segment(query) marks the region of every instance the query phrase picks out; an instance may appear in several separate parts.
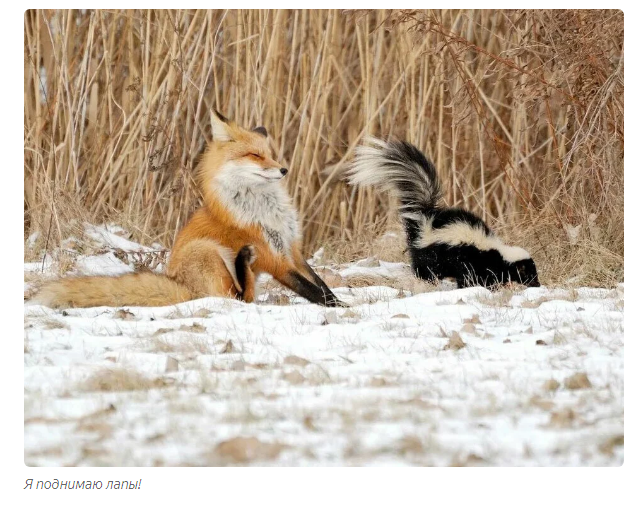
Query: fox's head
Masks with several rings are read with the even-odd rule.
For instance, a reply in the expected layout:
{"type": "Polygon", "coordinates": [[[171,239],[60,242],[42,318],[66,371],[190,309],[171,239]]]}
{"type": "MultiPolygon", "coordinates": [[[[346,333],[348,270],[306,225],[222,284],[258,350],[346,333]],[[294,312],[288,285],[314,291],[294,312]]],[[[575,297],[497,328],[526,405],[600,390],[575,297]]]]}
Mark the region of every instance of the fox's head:
{"type": "Polygon", "coordinates": [[[277,182],[284,178],[288,170],[275,160],[273,153],[268,141],[268,134],[263,125],[250,130],[241,127],[215,110],[211,118],[213,139],[203,157],[201,164],[201,174],[204,183],[215,178],[219,181],[239,186],[258,186],[277,182]]]}

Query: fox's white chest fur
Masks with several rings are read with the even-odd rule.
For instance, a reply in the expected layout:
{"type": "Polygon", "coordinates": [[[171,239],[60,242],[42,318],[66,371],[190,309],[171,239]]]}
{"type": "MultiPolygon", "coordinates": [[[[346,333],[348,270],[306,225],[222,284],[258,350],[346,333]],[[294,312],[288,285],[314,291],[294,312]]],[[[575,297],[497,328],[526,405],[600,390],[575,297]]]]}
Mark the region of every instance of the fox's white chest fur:
{"type": "Polygon", "coordinates": [[[261,227],[265,239],[274,251],[290,257],[293,242],[300,240],[301,234],[296,212],[284,187],[278,183],[265,184],[254,186],[231,186],[223,181],[219,181],[217,192],[222,202],[242,226],[257,224],[261,227]]]}

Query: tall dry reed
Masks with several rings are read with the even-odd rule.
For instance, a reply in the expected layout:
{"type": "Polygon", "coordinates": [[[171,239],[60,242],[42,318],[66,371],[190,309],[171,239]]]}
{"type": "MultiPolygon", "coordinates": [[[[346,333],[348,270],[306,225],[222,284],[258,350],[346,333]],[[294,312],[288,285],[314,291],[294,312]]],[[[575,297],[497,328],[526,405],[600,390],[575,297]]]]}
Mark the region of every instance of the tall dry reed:
{"type": "Polygon", "coordinates": [[[170,244],[201,198],[193,178],[195,161],[209,133],[210,110],[215,107],[244,126],[266,125],[279,156],[290,168],[289,187],[302,216],[307,250],[329,243],[339,244],[346,254],[363,255],[372,251],[372,238],[396,220],[394,204],[385,194],[348,188],[339,176],[364,134],[405,139],[415,143],[433,159],[444,182],[447,203],[464,206],[480,214],[511,241],[531,249],[549,283],[575,279],[580,283],[609,284],[623,279],[623,15],[621,11],[506,11],[472,10],[416,11],[321,11],[252,10],[238,11],[76,11],[30,10],[25,13],[25,235],[39,230],[50,248],[64,237],[72,217],[90,221],[118,220],[127,224],[138,240],[170,244]]]}

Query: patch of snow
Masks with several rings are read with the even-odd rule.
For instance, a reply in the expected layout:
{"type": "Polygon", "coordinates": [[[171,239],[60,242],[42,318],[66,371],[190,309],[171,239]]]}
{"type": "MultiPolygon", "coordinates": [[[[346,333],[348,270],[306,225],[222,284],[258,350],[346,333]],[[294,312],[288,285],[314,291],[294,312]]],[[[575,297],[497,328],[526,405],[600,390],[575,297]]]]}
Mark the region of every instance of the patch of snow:
{"type": "MultiPolygon", "coordinates": [[[[273,306],[261,275],[264,292],[253,305],[230,299],[206,298],[168,307],[126,307],[127,313],[111,307],[57,310],[26,303],[24,313],[25,463],[32,466],[99,465],[126,466],[168,465],[490,465],[615,466],[623,464],[624,402],[623,284],[616,289],[551,289],[544,287],[493,293],[481,287],[455,289],[447,282],[435,290],[414,295],[386,286],[332,289],[351,308],[327,308],[313,305],[284,289],[291,303],[273,306]],[[246,459],[237,451],[227,455],[218,445],[237,437],[257,437],[261,443],[278,448],[246,459]],[[586,374],[590,387],[579,388],[567,380],[576,373],[586,374]],[[456,335],[465,346],[449,345],[456,335]]],[[[344,278],[356,274],[398,279],[412,274],[408,265],[370,259],[333,268],[344,278]]],[[[114,275],[132,270],[110,252],[77,260],[79,273],[114,275]]],[[[144,248],[120,236],[117,228],[96,228],[90,231],[110,246],[137,252],[144,248]]],[[[25,265],[25,272],[40,272],[40,262],[25,265]]]]}
{"type": "Polygon", "coordinates": [[[34,272],[40,272],[43,268],[44,264],[44,270],[46,271],[51,268],[53,263],[53,259],[51,255],[47,254],[44,259],[44,263],[42,259],[36,262],[24,263],[24,271],[29,273],[34,272]]]}
{"type": "Polygon", "coordinates": [[[126,234],[125,230],[118,226],[114,225],[97,225],[85,224],[85,233],[90,237],[99,243],[109,247],[120,249],[127,251],[143,251],[147,252],[155,250],[124,238],[121,234],[126,234]]]}
{"type": "Polygon", "coordinates": [[[37,232],[32,233],[27,239],[25,244],[27,248],[33,248],[36,242],[40,236],[40,231],[35,231],[37,232]]]}
{"type": "Polygon", "coordinates": [[[109,252],[94,256],[80,256],[76,262],[75,266],[78,273],[84,275],[118,275],[135,271],[133,267],[124,263],[115,256],[113,252],[109,252]]]}

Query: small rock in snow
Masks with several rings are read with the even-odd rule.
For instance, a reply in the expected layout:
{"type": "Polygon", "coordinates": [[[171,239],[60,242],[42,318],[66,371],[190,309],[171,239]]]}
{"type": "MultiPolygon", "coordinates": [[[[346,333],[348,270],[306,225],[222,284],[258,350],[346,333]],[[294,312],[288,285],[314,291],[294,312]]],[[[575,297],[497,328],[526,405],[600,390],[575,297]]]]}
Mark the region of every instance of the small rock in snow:
{"type": "Polygon", "coordinates": [[[547,391],[555,391],[560,388],[560,384],[557,380],[553,379],[548,379],[543,385],[543,389],[547,391]]]}
{"type": "Polygon", "coordinates": [[[566,388],[570,390],[591,388],[592,385],[588,378],[587,374],[583,372],[579,372],[565,379],[564,384],[566,388]]]}
{"type": "Polygon", "coordinates": [[[276,443],[266,443],[261,441],[256,437],[236,437],[219,443],[215,449],[215,453],[219,456],[237,463],[243,463],[255,460],[271,460],[276,458],[287,445],[276,443]]]}
{"type": "Polygon", "coordinates": [[[294,371],[285,373],[281,377],[290,383],[290,384],[297,385],[302,383],[305,381],[305,377],[298,371],[294,371]]]}
{"type": "Polygon", "coordinates": [[[470,322],[463,325],[460,331],[466,333],[476,334],[476,329],[474,325],[474,324],[470,323],[470,322]]]}
{"type": "Polygon", "coordinates": [[[126,309],[120,309],[116,311],[115,312],[113,316],[115,319],[130,320],[135,320],[136,318],[135,314],[130,311],[126,309]]]}
{"type": "Polygon", "coordinates": [[[453,331],[449,339],[449,343],[444,346],[443,350],[458,350],[463,348],[467,345],[463,341],[459,334],[453,331]]]}
{"type": "Polygon", "coordinates": [[[298,356],[292,355],[288,355],[290,356],[285,357],[283,363],[286,364],[300,366],[304,367],[309,364],[311,362],[307,360],[298,356]]]}
{"type": "Polygon", "coordinates": [[[165,370],[166,373],[177,372],[179,368],[179,363],[177,359],[172,357],[168,356],[166,361],[166,365],[165,370]]]}
{"type": "Polygon", "coordinates": [[[220,352],[222,354],[235,353],[239,352],[234,345],[231,340],[228,340],[223,347],[220,352]]]}

